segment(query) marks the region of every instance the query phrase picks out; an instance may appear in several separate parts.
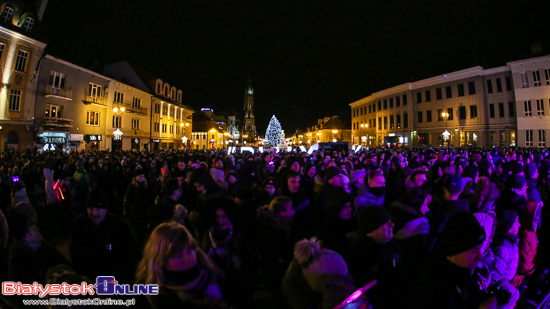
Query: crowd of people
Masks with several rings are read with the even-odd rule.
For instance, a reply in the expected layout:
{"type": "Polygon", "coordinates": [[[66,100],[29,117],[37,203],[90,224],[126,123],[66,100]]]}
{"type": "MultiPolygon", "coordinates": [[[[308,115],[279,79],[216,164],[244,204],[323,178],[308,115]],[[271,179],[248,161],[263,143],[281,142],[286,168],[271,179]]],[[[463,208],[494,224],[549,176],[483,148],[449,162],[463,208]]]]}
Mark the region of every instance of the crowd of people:
{"type": "MultiPolygon", "coordinates": [[[[550,153],[544,149],[379,149],[356,152],[319,150],[312,154],[277,152],[229,154],[225,151],[166,150],[150,152],[82,152],[2,153],[0,160],[0,277],[6,280],[30,284],[95,282],[97,276],[113,276],[122,284],[158,284],[160,294],[132,296],[141,308],[332,308],[347,300],[363,304],[363,308],[525,308],[524,304],[541,301],[549,291],[543,283],[550,263],[549,226],[544,223],[548,210],[544,205],[550,196],[550,153]],[[62,254],[55,245],[68,238],[68,254],[62,254]]],[[[3,297],[2,301],[14,307],[21,306],[21,297],[3,297]]]]}

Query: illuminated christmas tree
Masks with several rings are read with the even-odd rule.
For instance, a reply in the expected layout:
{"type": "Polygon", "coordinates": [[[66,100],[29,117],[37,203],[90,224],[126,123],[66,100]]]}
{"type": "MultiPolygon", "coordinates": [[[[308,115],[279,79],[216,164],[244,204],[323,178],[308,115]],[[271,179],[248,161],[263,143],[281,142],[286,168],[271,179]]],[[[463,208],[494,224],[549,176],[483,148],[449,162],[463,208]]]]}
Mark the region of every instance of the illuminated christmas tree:
{"type": "Polygon", "coordinates": [[[279,144],[281,136],[282,130],[281,126],[279,122],[275,116],[273,115],[268,126],[266,131],[265,138],[266,139],[265,144],[268,146],[276,146],[279,144]]]}

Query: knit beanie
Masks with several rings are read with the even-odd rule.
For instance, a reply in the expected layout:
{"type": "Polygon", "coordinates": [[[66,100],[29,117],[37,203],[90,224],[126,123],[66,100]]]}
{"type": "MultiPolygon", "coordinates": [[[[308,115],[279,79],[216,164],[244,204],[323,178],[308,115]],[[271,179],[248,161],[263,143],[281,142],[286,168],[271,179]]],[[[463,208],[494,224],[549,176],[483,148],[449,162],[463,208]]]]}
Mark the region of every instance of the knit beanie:
{"type": "Polygon", "coordinates": [[[535,163],[532,162],[528,164],[525,167],[524,173],[527,179],[531,179],[536,171],[537,171],[537,168],[535,163]]]}
{"type": "Polygon", "coordinates": [[[487,214],[483,213],[474,213],[474,215],[480,224],[483,229],[485,230],[486,238],[487,239],[489,238],[492,232],[492,228],[494,223],[493,217],[487,214]]]}
{"type": "Polygon", "coordinates": [[[337,167],[331,166],[327,168],[325,172],[325,181],[328,181],[334,177],[338,175],[343,174],[343,171],[337,167]]]}
{"type": "Polygon", "coordinates": [[[297,242],[294,248],[294,257],[302,267],[302,272],[311,289],[317,292],[321,292],[325,284],[335,276],[345,276],[348,272],[348,268],[346,262],[340,254],[331,250],[322,248],[320,242],[314,237],[309,240],[305,239],[297,242]]]}
{"type": "Polygon", "coordinates": [[[518,218],[518,214],[516,211],[512,210],[504,210],[499,214],[501,215],[497,218],[498,222],[498,226],[499,234],[503,234],[508,233],[515,222],[516,218],[518,218]]]}
{"type": "Polygon", "coordinates": [[[352,183],[353,183],[357,182],[358,178],[362,177],[366,177],[366,172],[362,170],[355,170],[351,172],[351,176],[350,179],[352,183]]]}
{"type": "Polygon", "coordinates": [[[90,190],[86,200],[85,203],[85,207],[88,208],[96,208],[107,209],[109,208],[109,204],[107,199],[104,194],[100,189],[96,188],[90,190]]]}
{"type": "Polygon", "coordinates": [[[137,176],[145,175],[145,172],[143,168],[136,168],[134,172],[134,177],[139,177],[137,176]]]}
{"type": "Polygon", "coordinates": [[[513,188],[519,189],[521,190],[526,183],[527,182],[525,177],[523,176],[514,176],[513,183],[513,188]]]}
{"type": "Polygon", "coordinates": [[[344,204],[353,202],[353,196],[347,192],[343,187],[335,187],[327,193],[327,200],[326,204],[327,210],[330,214],[338,214],[343,208],[344,204]]]}
{"type": "Polygon", "coordinates": [[[388,211],[384,207],[380,206],[373,205],[364,208],[361,212],[358,219],[358,231],[362,234],[366,234],[371,232],[375,230],[384,224],[392,219],[392,218],[388,211]]]}
{"type": "Polygon", "coordinates": [[[523,165],[518,162],[516,162],[512,164],[512,175],[514,176],[518,174],[519,174],[524,171],[524,169],[523,165]]]}
{"type": "Polygon", "coordinates": [[[485,231],[472,213],[465,211],[459,211],[451,216],[443,228],[438,244],[440,249],[440,253],[444,256],[452,256],[473,248],[483,243],[486,239],[485,231]]]}
{"type": "Polygon", "coordinates": [[[475,178],[478,174],[478,169],[475,165],[469,164],[471,165],[466,166],[463,171],[463,175],[464,177],[468,177],[474,180],[475,180],[475,178]]]}

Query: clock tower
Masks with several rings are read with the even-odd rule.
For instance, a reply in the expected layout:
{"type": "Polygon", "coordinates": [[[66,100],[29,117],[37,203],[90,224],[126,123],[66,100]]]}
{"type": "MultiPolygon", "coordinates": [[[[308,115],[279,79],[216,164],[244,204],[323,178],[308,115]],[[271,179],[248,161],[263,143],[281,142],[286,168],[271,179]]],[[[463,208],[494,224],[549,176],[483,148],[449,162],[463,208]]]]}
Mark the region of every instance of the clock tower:
{"type": "Polygon", "coordinates": [[[255,120],[253,111],[254,103],[254,89],[252,88],[250,78],[248,81],[248,85],[245,90],[244,99],[244,106],[243,108],[244,112],[243,127],[242,131],[243,137],[243,141],[247,141],[247,143],[255,143],[256,131],[255,120]]]}

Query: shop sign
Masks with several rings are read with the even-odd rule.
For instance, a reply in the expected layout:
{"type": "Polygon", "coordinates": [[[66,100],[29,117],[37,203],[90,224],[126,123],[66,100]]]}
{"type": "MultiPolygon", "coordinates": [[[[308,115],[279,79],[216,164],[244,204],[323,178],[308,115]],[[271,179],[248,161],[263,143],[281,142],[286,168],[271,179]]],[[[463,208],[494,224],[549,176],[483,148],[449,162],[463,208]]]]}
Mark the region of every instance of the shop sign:
{"type": "Polygon", "coordinates": [[[70,134],[69,137],[70,140],[73,141],[83,141],[84,139],[84,135],[82,134],[70,134]]]}
{"type": "Polygon", "coordinates": [[[38,143],[41,144],[62,144],[66,143],[66,134],[64,133],[48,132],[44,132],[38,136],[38,143]]]}
{"type": "Polygon", "coordinates": [[[89,141],[101,141],[102,139],[102,135],[86,135],[86,139],[89,141]]]}
{"type": "Polygon", "coordinates": [[[160,141],[159,139],[153,139],[152,142],[157,143],[161,142],[160,141]]]}

